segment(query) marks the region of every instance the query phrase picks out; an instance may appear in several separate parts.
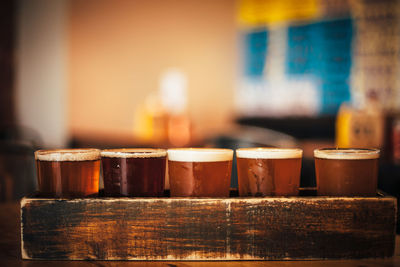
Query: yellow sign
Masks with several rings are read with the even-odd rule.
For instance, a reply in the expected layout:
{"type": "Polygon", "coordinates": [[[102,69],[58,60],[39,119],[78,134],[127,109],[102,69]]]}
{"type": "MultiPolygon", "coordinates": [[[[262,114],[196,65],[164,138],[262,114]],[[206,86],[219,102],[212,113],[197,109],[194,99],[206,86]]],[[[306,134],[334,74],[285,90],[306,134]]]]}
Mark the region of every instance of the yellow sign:
{"type": "Polygon", "coordinates": [[[309,20],[318,17],[320,12],[319,9],[318,0],[244,0],[240,0],[239,5],[239,23],[245,26],[261,26],[279,22],[309,20]]]}
{"type": "Polygon", "coordinates": [[[336,146],[342,148],[381,148],[383,143],[384,133],[384,119],[383,114],[379,108],[371,107],[367,109],[355,109],[344,104],[341,107],[338,114],[336,124],[336,146]]]}

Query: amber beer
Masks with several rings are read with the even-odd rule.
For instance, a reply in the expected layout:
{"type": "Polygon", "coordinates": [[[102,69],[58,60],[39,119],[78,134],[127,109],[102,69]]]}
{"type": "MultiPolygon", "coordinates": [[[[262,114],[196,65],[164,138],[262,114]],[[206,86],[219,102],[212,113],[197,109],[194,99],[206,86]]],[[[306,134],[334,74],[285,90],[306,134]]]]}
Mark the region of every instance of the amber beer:
{"type": "Polygon", "coordinates": [[[318,195],[325,196],[375,196],[377,188],[378,162],[380,151],[377,149],[318,149],[314,151],[317,188],[318,195]]]}
{"type": "Polygon", "coordinates": [[[236,150],[238,175],[239,196],[294,196],[299,194],[300,174],[301,169],[302,153],[301,149],[267,148],[242,148],[236,150]]]}
{"type": "Polygon", "coordinates": [[[180,149],[168,149],[168,170],[170,182],[170,188],[171,196],[176,197],[229,197],[229,193],[232,167],[233,150],[229,149],[193,148],[184,148],[180,149]]]}
{"type": "Polygon", "coordinates": [[[58,150],[39,150],[35,152],[35,156],[38,180],[39,192],[41,196],[50,197],[83,197],[98,194],[99,186],[100,164],[100,150],[96,149],[62,149],[58,150]]]}
{"type": "Polygon", "coordinates": [[[106,196],[112,196],[116,197],[121,196],[140,196],[145,197],[150,196],[154,197],[163,196],[164,187],[167,151],[163,149],[145,149],[139,148],[137,149],[115,149],[103,150],[101,154],[104,182],[104,191],[106,196]]]}

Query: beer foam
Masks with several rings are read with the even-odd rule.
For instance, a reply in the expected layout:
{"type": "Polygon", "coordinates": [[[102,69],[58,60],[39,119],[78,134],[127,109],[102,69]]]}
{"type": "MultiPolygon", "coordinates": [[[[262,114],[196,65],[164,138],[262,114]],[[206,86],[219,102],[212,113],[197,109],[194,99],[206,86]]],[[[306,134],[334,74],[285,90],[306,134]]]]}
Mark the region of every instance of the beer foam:
{"type": "Polygon", "coordinates": [[[233,150],[229,149],[207,148],[180,148],[176,149],[168,149],[168,160],[172,161],[189,162],[206,162],[227,161],[231,161],[233,158],[233,150]]]}
{"type": "Polygon", "coordinates": [[[301,149],[295,148],[273,148],[261,147],[257,147],[255,148],[244,148],[238,149],[236,150],[236,154],[238,158],[242,158],[263,159],[278,159],[297,158],[301,158],[302,156],[303,151],[301,149]]]}
{"type": "Polygon", "coordinates": [[[138,148],[123,148],[121,149],[110,149],[102,150],[101,153],[101,157],[118,158],[148,158],[159,157],[163,157],[167,155],[167,151],[163,149],[138,148]]]}
{"type": "Polygon", "coordinates": [[[326,159],[337,159],[341,160],[345,159],[347,160],[351,159],[355,160],[362,159],[375,159],[379,158],[380,150],[376,149],[337,149],[331,148],[333,149],[318,149],[314,150],[314,156],[315,158],[326,159]]]}
{"type": "Polygon", "coordinates": [[[36,160],[45,161],[83,161],[96,160],[100,159],[100,150],[98,149],[58,149],[56,150],[39,150],[35,152],[35,158],[36,160]]]}

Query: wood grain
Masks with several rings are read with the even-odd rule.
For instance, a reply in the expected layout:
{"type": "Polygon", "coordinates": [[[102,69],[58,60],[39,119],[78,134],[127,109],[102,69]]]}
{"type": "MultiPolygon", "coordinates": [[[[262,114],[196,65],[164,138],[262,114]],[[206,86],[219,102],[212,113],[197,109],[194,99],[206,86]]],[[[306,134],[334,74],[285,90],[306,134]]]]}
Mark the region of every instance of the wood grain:
{"type": "Polygon", "coordinates": [[[65,200],[28,198],[21,199],[21,228],[22,234],[21,251],[23,259],[58,259],[151,260],[269,260],[363,258],[390,257],[394,253],[396,201],[393,197],[354,198],[298,197],[286,198],[222,198],[218,199],[200,198],[101,198],[65,200]]]}

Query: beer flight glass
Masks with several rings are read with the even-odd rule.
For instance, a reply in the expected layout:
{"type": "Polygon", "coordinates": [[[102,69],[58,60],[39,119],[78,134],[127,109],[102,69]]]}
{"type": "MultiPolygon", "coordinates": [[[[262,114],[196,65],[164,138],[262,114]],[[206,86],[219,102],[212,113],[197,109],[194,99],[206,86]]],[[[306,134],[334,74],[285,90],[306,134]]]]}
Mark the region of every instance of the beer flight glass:
{"type": "Polygon", "coordinates": [[[168,149],[168,169],[170,184],[170,192],[172,197],[229,197],[233,154],[233,150],[229,149],[199,148],[178,148],[178,149],[168,149]]]}
{"type": "MultiPolygon", "coordinates": [[[[163,196],[167,158],[168,155],[168,171],[170,182],[171,197],[228,197],[230,187],[233,151],[229,149],[207,148],[179,148],[166,150],[162,149],[109,149],[101,151],[97,149],[73,149],[39,150],[35,152],[35,157],[40,195],[47,197],[84,197],[98,194],[100,170],[100,159],[103,167],[104,185],[105,196],[116,197],[126,196],[141,197],[156,197],[163,196]]],[[[299,194],[300,176],[302,156],[302,150],[295,148],[242,148],[236,150],[239,190],[239,196],[295,196],[299,194]]],[[[314,152],[317,189],[318,196],[375,196],[377,188],[378,162],[380,150],[376,149],[316,149],[314,152]]]]}
{"type": "Polygon", "coordinates": [[[100,150],[96,149],[60,149],[58,150],[39,150],[35,152],[35,157],[38,181],[39,191],[41,196],[52,197],[84,197],[98,194],[100,169],[100,150]]]}
{"type": "Polygon", "coordinates": [[[377,188],[378,162],[380,151],[377,149],[333,149],[327,148],[325,149],[318,149],[314,150],[315,166],[317,189],[318,195],[325,196],[375,196],[377,188]]]}
{"type": "Polygon", "coordinates": [[[300,176],[302,157],[302,149],[278,148],[242,148],[236,150],[238,175],[239,195],[242,196],[295,196],[299,194],[300,176]]]}
{"type": "Polygon", "coordinates": [[[166,162],[167,151],[163,149],[139,149],[113,149],[103,150],[101,153],[101,158],[103,170],[104,184],[104,190],[105,196],[115,197],[126,196],[131,196],[156,197],[163,196],[164,189],[166,162]]]}

